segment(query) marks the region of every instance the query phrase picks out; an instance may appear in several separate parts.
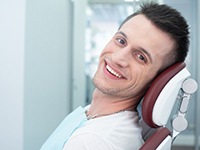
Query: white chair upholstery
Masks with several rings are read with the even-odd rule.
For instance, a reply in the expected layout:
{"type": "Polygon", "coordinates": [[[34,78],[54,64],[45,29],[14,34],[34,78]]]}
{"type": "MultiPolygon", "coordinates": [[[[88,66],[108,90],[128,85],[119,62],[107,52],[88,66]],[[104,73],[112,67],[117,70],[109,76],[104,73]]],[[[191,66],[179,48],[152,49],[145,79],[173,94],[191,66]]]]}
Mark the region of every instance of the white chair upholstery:
{"type": "Polygon", "coordinates": [[[142,120],[141,124],[144,128],[143,135],[145,142],[143,146],[142,146],[140,150],[170,150],[174,139],[178,134],[187,128],[188,124],[185,115],[187,112],[188,106],[191,96],[198,88],[197,84],[195,80],[189,78],[190,74],[186,67],[185,63],[178,63],[171,66],[161,73],[152,83],[150,87],[145,95],[143,99],[142,106],[142,116],[143,122],[142,120]],[[167,129],[166,125],[169,121],[171,114],[172,110],[174,107],[175,101],[180,98],[180,107],[177,108],[178,110],[175,118],[173,119],[172,124],[173,129],[167,129]]]}

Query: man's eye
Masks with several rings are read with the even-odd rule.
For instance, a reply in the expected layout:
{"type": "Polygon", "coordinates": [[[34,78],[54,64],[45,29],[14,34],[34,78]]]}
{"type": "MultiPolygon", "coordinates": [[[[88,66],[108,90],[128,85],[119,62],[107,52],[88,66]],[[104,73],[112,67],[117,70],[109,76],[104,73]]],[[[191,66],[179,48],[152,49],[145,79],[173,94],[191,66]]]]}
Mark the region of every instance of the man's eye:
{"type": "Polygon", "coordinates": [[[142,55],[138,55],[138,58],[144,61],[145,59],[142,55]]]}
{"type": "Polygon", "coordinates": [[[117,42],[122,45],[125,45],[126,43],[126,41],[125,40],[121,38],[117,38],[117,42]]]}
{"type": "Polygon", "coordinates": [[[142,61],[146,63],[147,62],[146,58],[142,55],[141,54],[137,54],[137,57],[142,61]]]}

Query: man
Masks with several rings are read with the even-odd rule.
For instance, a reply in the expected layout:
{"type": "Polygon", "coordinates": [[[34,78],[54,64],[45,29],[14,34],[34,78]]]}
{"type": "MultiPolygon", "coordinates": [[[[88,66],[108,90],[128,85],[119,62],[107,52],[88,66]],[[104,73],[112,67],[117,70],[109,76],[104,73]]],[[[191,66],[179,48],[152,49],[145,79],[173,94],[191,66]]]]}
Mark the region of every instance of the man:
{"type": "Polygon", "coordinates": [[[141,99],[144,95],[152,81],[158,74],[166,68],[175,63],[184,61],[187,54],[189,42],[188,37],[188,26],[184,18],[175,10],[165,5],[160,5],[153,3],[144,4],[139,11],[128,17],[122,24],[117,32],[103,50],[100,56],[99,65],[93,80],[96,89],[94,90],[92,102],[86,112],[88,120],[76,128],[65,142],[63,150],[135,150],[139,149],[143,142],[141,135],[141,129],[138,124],[138,119],[137,106],[141,99]]]}

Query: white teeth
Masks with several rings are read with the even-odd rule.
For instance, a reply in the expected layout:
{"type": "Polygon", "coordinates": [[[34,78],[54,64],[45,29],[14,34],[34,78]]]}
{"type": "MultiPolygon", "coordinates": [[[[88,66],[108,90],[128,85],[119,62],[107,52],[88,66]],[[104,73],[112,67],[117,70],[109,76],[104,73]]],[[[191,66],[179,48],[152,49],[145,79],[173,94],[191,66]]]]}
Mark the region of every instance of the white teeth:
{"type": "Polygon", "coordinates": [[[107,70],[118,78],[122,78],[122,76],[117,73],[113,70],[107,65],[106,64],[106,68],[107,70]]]}

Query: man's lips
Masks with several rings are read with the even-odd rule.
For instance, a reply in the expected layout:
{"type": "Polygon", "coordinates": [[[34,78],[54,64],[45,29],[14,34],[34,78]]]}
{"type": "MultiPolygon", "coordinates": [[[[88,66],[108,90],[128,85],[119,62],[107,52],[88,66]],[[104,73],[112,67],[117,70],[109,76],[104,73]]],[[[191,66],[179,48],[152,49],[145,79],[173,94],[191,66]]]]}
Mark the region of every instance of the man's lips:
{"type": "Polygon", "coordinates": [[[123,76],[113,70],[110,66],[106,65],[106,68],[111,74],[120,79],[124,77],[123,76]]]}
{"type": "Polygon", "coordinates": [[[110,59],[107,58],[104,60],[105,62],[104,70],[107,75],[114,79],[126,79],[126,78],[123,73],[122,70],[117,69],[119,68],[116,68],[114,64],[112,64],[110,59]]]}

